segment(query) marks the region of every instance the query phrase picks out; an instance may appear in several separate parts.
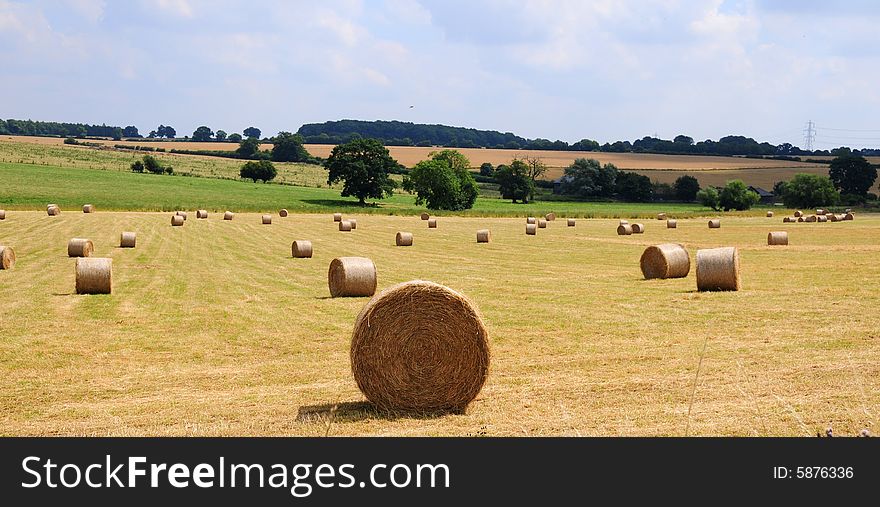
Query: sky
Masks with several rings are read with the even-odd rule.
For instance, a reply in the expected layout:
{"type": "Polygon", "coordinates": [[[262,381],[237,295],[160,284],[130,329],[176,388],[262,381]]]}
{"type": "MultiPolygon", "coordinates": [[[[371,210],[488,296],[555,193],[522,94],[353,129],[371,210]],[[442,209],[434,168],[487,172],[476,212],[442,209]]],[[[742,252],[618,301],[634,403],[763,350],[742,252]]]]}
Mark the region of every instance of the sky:
{"type": "Polygon", "coordinates": [[[816,125],[815,148],[880,146],[880,1],[829,2],[818,0],[743,1],[419,0],[234,1],[230,0],[0,0],[0,117],[136,126],[145,134],[160,124],[173,125],[182,136],[202,125],[232,133],[254,125],[270,136],[281,130],[295,131],[301,124],[342,119],[395,120],[463,126],[573,142],[586,137],[602,142],[656,136],[669,139],[681,133],[700,140],[740,134],[776,144],[787,142],[804,147],[804,129],[810,120],[816,125]]]}

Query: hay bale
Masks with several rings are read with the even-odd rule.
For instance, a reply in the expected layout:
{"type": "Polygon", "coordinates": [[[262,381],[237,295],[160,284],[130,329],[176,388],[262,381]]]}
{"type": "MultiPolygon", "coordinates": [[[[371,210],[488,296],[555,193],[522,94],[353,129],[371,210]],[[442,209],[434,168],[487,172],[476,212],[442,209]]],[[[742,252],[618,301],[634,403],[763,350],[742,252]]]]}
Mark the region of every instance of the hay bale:
{"type": "Polygon", "coordinates": [[[810,223],[814,223],[818,221],[818,217],[815,215],[810,215],[804,219],[804,222],[810,223]]]}
{"type": "Polygon", "coordinates": [[[825,215],[821,215],[816,217],[816,222],[819,223],[823,223],[828,222],[828,217],[825,215]]]}
{"type": "Polygon", "coordinates": [[[803,216],[803,214],[800,210],[796,210],[794,213],[794,217],[799,217],[803,216]]]}
{"type": "Polygon", "coordinates": [[[767,241],[768,245],[774,246],[775,245],[788,245],[788,233],[785,231],[777,231],[773,232],[768,233],[767,241]]]}
{"type": "Polygon", "coordinates": [[[627,225],[630,223],[626,220],[621,219],[620,221],[619,219],[619,225],[627,225]]]}
{"type": "Polygon", "coordinates": [[[282,217],[287,217],[289,213],[287,209],[281,209],[279,212],[279,216],[282,217]]]}
{"type": "Polygon", "coordinates": [[[171,218],[171,225],[174,226],[183,226],[185,222],[185,218],[183,216],[179,215],[173,215],[171,218]]]}
{"type": "Polygon", "coordinates": [[[793,219],[792,222],[800,223],[805,222],[807,221],[805,217],[801,216],[796,219],[793,219]]]}
{"type": "Polygon", "coordinates": [[[344,232],[349,232],[353,229],[349,220],[343,220],[339,222],[338,226],[338,230],[344,232]]]}
{"type": "Polygon", "coordinates": [[[817,209],[816,211],[816,215],[818,215],[822,216],[826,215],[827,211],[823,209],[817,209]]]}
{"type": "Polygon", "coordinates": [[[486,229],[482,229],[477,231],[476,235],[477,243],[489,243],[491,238],[490,230],[486,229]]]}
{"type": "Polygon", "coordinates": [[[90,257],[93,252],[94,248],[92,241],[84,238],[73,238],[68,241],[67,251],[69,257],[90,257]]]}
{"type": "Polygon", "coordinates": [[[332,297],[349,297],[372,296],[375,292],[377,284],[377,271],[375,265],[370,259],[362,257],[340,257],[332,260],[328,271],[328,285],[332,297]]]}
{"type": "Polygon", "coordinates": [[[0,245],[0,269],[5,270],[11,269],[15,266],[16,258],[14,251],[12,247],[0,245]]]}
{"type": "Polygon", "coordinates": [[[438,224],[437,223],[437,219],[435,218],[429,218],[428,221],[428,228],[437,228],[438,224]]]}
{"type": "Polygon", "coordinates": [[[6,211],[4,210],[0,210],[0,220],[5,220],[6,218],[6,211]]]}
{"type": "Polygon", "coordinates": [[[397,232],[395,242],[396,240],[396,246],[412,246],[413,242],[413,237],[412,233],[406,232],[397,232]]]}
{"type": "Polygon", "coordinates": [[[94,213],[95,209],[94,205],[90,204],[84,204],[82,208],[82,212],[87,214],[90,213],[94,213]]]}
{"type": "Polygon", "coordinates": [[[774,217],[774,213],[773,211],[769,211],[766,213],[766,217],[770,218],[774,217]]]}
{"type": "Polygon", "coordinates": [[[786,223],[790,223],[795,221],[797,220],[792,217],[789,217],[787,216],[783,218],[783,222],[786,223]]]}
{"type": "Polygon", "coordinates": [[[230,211],[226,211],[224,214],[223,219],[226,220],[233,220],[234,217],[234,213],[230,211]]]}
{"type": "Polygon", "coordinates": [[[537,228],[537,224],[528,224],[527,222],[526,227],[526,234],[529,235],[536,235],[537,228]]]}
{"type": "Polygon", "coordinates": [[[382,410],[418,412],[448,412],[463,413],[480,391],[488,376],[490,359],[487,330],[476,307],[461,294],[447,287],[430,282],[415,280],[390,287],[372,299],[361,311],[356,320],[352,337],[350,353],[352,371],[359,388],[369,401],[382,410]]]}
{"type": "Polygon", "coordinates": [[[567,221],[567,225],[568,227],[572,227],[576,226],[576,219],[572,218],[568,218],[567,221]]]}
{"type": "Polygon", "coordinates": [[[667,219],[667,228],[677,228],[677,221],[674,219],[667,219]]]}
{"type": "Polygon", "coordinates": [[[556,216],[555,213],[550,212],[552,213],[547,213],[545,216],[545,220],[549,222],[550,221],[554,221],[556,220],[556,216]]]}
{"type": "Polygon", "coordinates": [[[270,225],[272,222],[272,215],[267,214],[263,214],[261,220],[263,225],[270,225]]]}
{"type": "Polygon", "coordinates": [[[665,213],[658,213],[657,215],[657,219],[660,220],[667,220],[667,214],[665,213]]]}
{"type": "Polygon", "coordinates": [[[682,244],[667,243],[648,247],[643,253],[640,259],[640,266],[645,279],[653,279],[682,278],[688,275],[690,268],[690,260],[688,252],[682,244]]]}
{"type": "Polygon", "coordinates": [[[292,257],[297,258],[312,258],[313,250],[311,241],[303,240],[297,240],[293,241],[291,249],[292,251],[292,257]]]}
{"type": "Polygon", "coordinates": [[[631,235],[633,234],[633,230],[632,226],[627,223],[628,224],[622,224],[618,226],[617,230],[617,234],[620,235],[631,235]]]}
{"type": "Polygon", "coordinates": [[[429,220],[430,216],[427,212],[423,212],[421,215],[421,220],[429,220]]]}
{"type": "Polygon", "coordinates": [[[534,217],[527,217],[527,224],[537,224],[537,219],[534,217]]]}
{"type": "Polygon", "coordinates": [[[724,290],[737,291],[740,287],[740,267],[738,249],[734,247],[723,247],[698,250],[696,256],[696,268],[697,290],[702,291],[715,291],[724,290]]]}
{"type": "Polygon", "coordinates": [[[201,209],[196,211],[196,218],[199,219],[206,219],[208,218],[208,214],[207,210],[201,210],[201,209]]]}
{"type": "Polygon", "coordinates": [[[187,220],[188,218],[188,213],[184,211],[178,211],[174,214],[183,218],[183,220],[187,220]]]}
{"type": "Polygon", "coordinates": [[[712,219],[708,221],[708,226],[710,229],[715,228],[720,228],[721,226],[720,219],[712,219]]]}
{"type": "Polygon", "coordinates": [[[547,226],[547,221],[544,219],[539,219],[537,222],[537,227],[540,228],[546,228],[547,226]]]}
{"type": "Polygon", "coordinates": [[[120,248],[136,248],[136,232],[122,232],[120,238],[120,248]]]}
{"type": "Polygon", "coordinates": [[[348,220],[351,225],[351,229],[356,231],[357,227],[357,220],[353,218],[349,219],[348,220]]]}
{"type": "Polygon", "coordinates": [[[78,258],[76,262],[75,271],[76,294],[110,294],[112,291],[112,259],[108,258],[78,258]]]}
{"type": "Polygon", "coordinates": [[[56,205],[49,205],[47,208],[47,214],[50,216],[55,216],[60,215],[61,211],[59,207],[56,205]]]}
{"type": "Polygon", "coordinates": [[[837,222],[841,220],[837,214],[829,214],[827,215],[830,222],[837,222]]]}
{"type": "Polygon", "coordinates": [[[334,213],[333,216],[333,221],[336,222],[341,222],[342,220],[342,214],[340,213],[334,213]]]}
{"type": "Polygon", "coordinates": [[[849,221],[854,220],[854,214],[851,212],[847,212],[844,216],[844,220],[849,221]]]}
{"type": "Polygon", "coordinates": [[[632,233],[635,234],[643,234],[645,229],[644,225],[640,223],[635,223],[631,224],[632,233]]]}

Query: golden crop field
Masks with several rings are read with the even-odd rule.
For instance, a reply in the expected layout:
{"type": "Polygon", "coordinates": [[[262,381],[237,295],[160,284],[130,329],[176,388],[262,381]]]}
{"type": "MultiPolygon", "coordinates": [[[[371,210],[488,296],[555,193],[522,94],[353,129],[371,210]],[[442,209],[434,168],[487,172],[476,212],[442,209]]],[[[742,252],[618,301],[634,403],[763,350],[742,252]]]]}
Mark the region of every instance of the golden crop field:
{"type": "Polygon", "coordinates": [[[19,261],[12,270],[0,270],[0,378],[0,435],[463,435],[813,435],[830,425],[841,436],[867,428],[876,433],[880,403],[879,291],[880,216],[860,215],[853,222],[783,225],[781,212],[774,218],[723,216],[721,229],[708,230],[705,219],[680,219],[676,230],[657,220],[646,221],[644,235],[616,236],[616,220],[579,220],[574,228],[557,219],[535,236],[526,236],[522,219],[440,217],[437,230],[415,217],[359,215],[357,231],[340,233],[329,215],[292,215],[261,226],[259,214],[239,214],[225,222],[217,213],[172,229],[169,213],[100,212],[94,215],[68,209],[55,218],[43,212],[9,212],[0,225],[0,244],[14,247],[19,261]],[[331,258],[345,255],[369,256],[378,268],[379,289],[410,279],[428,279],[461,291],[480,308],[488,329],[492,355],[489,380],[466,414],[434,417],[380,413],[366,405],[350,373],[349,346],[354,319],[369,298],[329,298],[326,276],[331,258]],[[694,267],[686,279],[644,281],[637,262],[645,246],[670,241],[684,243],[692,258],[699,247],[734,246],[740,248],[743,288],[740,292],[695,293],[694,267]],[[66,241],[74,236],[94,240],[95,256],[113,258],[113,294],[100,296],[74,295],[74,259],[66,257],[66,241]],[[295,239],[311,239],[315,253],[312,259],[291,259],[290,244],[295,239]],[[767,231],[788,230],[791,246],[766,247],[767,231]],[[136,249],[117,248],[121,231],[137,232],[136,249]],[[394,247],[397,230],[414,233],[413,247],[394,247]],[[476,244],[475,230],[491,228],[492,243],[476,244]]]}

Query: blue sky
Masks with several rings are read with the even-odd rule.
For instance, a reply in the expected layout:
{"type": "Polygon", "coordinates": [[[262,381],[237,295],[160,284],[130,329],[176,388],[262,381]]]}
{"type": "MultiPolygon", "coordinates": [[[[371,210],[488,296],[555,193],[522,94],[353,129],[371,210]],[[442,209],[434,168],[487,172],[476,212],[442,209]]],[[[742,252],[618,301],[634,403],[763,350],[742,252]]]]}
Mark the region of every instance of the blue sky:
{"type": "Polygon", "coordinates": [[[737,133],[776,143],[803,144],[802,126],[810,119],[818,125],[817,149],[843,145],[880,147],[880,15],[880,2],[767,1],[389,0],[269,1],[147,0],[111,1],[93,0],[0,1],[0,117],[136,125],[144,134],[161,123],[173,125],[181,136],[203,124],[232,133],[254,124],[268,134],[297,128],[303,123],[339,119],[393,119],[510,131],[529,138],[614,140],[685,134],[699,140],[737,133]]]}

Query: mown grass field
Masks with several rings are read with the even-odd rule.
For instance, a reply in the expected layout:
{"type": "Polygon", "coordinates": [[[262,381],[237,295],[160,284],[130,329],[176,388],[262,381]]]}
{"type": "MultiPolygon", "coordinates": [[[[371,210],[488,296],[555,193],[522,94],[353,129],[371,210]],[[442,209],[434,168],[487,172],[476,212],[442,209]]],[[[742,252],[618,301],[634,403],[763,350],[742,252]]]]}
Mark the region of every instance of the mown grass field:
{"type": "Polygon", "coordinates": [[[0,244],[14,246],[19,260],[14,269],[0,272],[0,378],[0,435],[684,435],[748,435],[811,435],[831,425],[842,436],[867,428],[876,433],[880,402],[880,328],[877,257],[880,252],[880,217],[860,215],[852,223],[782,224],[782,218],[723,217],[721,230],[707,230],[705,219],[683,219],[672,231],[656,220],[645,220],[646,234],[619,238],[612,219],[581,220],[571,229],[558,219],[533,237],[526,236],[522,219],[444,217],[433,231],[415,216],[358,215],[358,230],[340,234],[328,214],[294,214],[264,227],[256,214],[239,214],[229,223],[216,214],[172,229],[168,213],[104,212],[87,215],[71,209],[51,218],[43,211],[10,211],[0,225],[0,244]],[[325,275],[331,258],[343,255],[367,255],[377,264],[380,289],[408,279],[429,279],[465,293],[483,311],[493,353],[489,380],[467,414],[424,418],[381,414],[365,405],[349,370],[348,346],[355,317],[367,298],[330,299],[325,275]],[[645,246],[669,241],[682,242],[693,256],[697,247],[738,246],[741,252],[743,291],[731,293],[695,293],[694,270],[686,279],[643,281],[637,262],[645,246]],[[93,239],[97,255],[114,258],[114,293],[106,296],[78,296],[74,292],[74,260],[66,256],[66,241],[73,236],[93,239]],[[316,250],[313,259],[290,259],[290,242],[310,238],[316,250]],[[789,230],[791,247],[766,247],[767,231],[789,230]],[[123,230],[137,231],[138,247],[133,250],[118,249],[118,235],[123,230]],[[396,231],[414,232],[414,247],[394,247],[396,231]],[[480,228],[492,229],[492,244],[477,244],[473,234],[480,228]]]}

